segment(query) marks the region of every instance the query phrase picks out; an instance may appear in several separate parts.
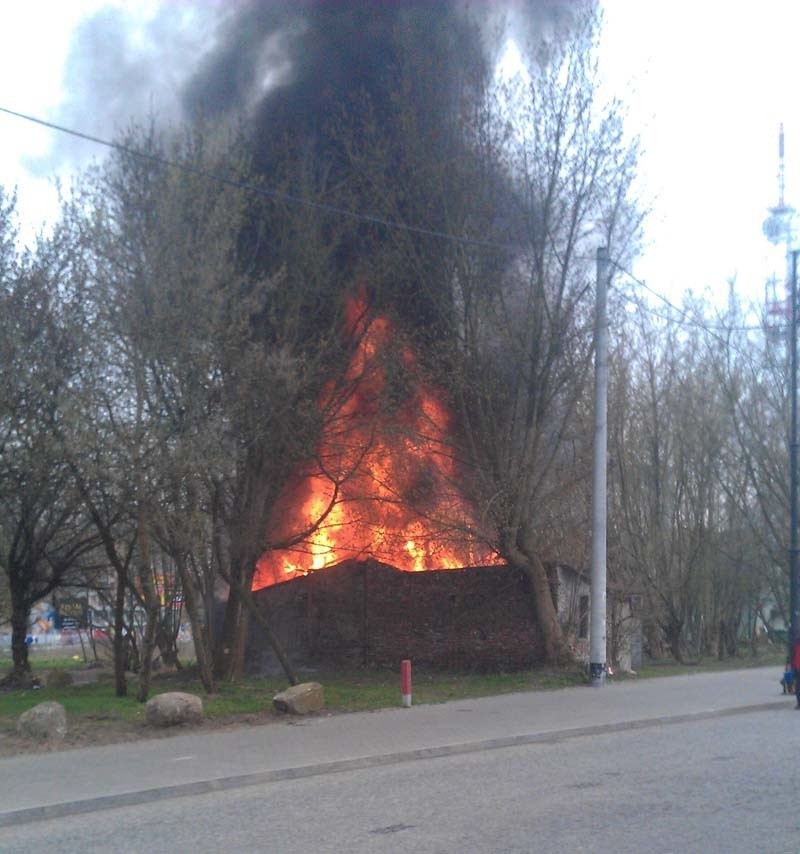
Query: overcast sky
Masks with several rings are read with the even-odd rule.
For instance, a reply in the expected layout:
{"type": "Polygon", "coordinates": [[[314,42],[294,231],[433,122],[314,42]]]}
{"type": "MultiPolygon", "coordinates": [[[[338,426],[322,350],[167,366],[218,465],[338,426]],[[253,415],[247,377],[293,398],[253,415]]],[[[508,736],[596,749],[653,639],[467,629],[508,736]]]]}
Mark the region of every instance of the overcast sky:
{"type": "MultiPolygon", "coordinates": [[[[607,89],[629,105],[629,129],[641,135],[644,151],[640,166],[642,196],[650,201],[646,248],[632,271],[675,301],[689,287],[723,301],[731,275],[748,298],[762,300],[766,277],[782,263],[760,232],[769,207],[777,202],[778,123],[786,125],[786,200],[800,205],[800,117],[793,101],[800,27],[800,1],[764,0],[758,4],[720,0],[604,0],[605,22],[601,60],[607,89]]],[[[106,3],[99,0],[29,0],[3,5],[0,59],[0,106],[67,124],[108,139],[134,113],[154,112],[165,119],[177,115],[177,89],[205,49],[215,21],[227,8],[222,0],[106,3]],[[164,45],[169,45],[169,62],[165,61],[164,45]]],[[[26,237],[55,212],[53,176],[67,176],[106,150],[58,136],[47,130],[0,113],[0,185],[18,186],[20,211],[26,237]]]]}

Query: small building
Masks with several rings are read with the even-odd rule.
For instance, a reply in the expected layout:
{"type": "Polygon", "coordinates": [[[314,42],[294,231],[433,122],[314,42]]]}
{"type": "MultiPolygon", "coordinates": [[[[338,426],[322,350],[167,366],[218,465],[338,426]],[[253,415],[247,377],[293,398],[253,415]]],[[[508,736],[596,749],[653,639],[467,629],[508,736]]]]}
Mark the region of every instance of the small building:
{"type": "MultiPolygon", "coordinates": [[[[405,572],[375,561],[349,561],[313,574],[259,590],[253,595],[258,607],[262,609],[286,654],[296,667],[313,666],[360,667],[396,667],[399,661],[407,657],[423,668],[471,671],[515,671],[535,666],[543,662],[543,643],[527,581],[522,571],[510,566],[475,567],[456,570],[405,572]]],[[[577,659],[588,662],[589,588],[584,575],[563,565],[548,568],[551,589],[561,622],[577,659]]],[[[614,666],[631,670],[633,621],[625,607],[611,596],[609,650],[615,650],[614,666]]],[[[251,621],[247,657],[249,670],[262,673],[280,672],[279,665],[257,621],[251,621]]]]}
{"type": "MultiPolygon", "coordinates": [[[[551,580],[560,623],[568,639],[575,658],[588,664],[590,659],[591,591],[589,574],[560,563],[548,570],[552,573],[551,580]]],[[[617,671],[634,672],[642,666],[642,632],[640,612],[641,596],[609,586],[607,590],[606,611],[607,620],[606,643],[607,664],[617,671]]]]}

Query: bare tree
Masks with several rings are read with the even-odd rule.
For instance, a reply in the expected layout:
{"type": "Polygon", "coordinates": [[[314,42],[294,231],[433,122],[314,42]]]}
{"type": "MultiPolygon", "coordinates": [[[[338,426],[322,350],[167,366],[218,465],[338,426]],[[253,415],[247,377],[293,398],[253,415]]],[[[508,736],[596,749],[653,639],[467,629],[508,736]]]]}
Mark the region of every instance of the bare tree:
{"type": "Polygon", "coordinates": [[[379,300],[390,303],[412,281],[415,296],[395,311],[410,320],[426,367],[437,372],[458,410],[460,423],[452,451],[462,465],[462,486],[475,500],[494,549],[528,576],[549,662],[559,660],[566,651],[545,567],[546,560],[583,559],[587,462],[591,439],[587,383],[590,376],[593,258],[598,245],[607,244],[621,261],[633,249],[640,219],[630,199],[637,147],[625,139],[619,106],[599,103],[595,54],[598,20],[591,8],[574,16],[556,40],[523,46],[530,61],[526,80],[497,86],[489,63],[465,63],[449,87],[453,98],[431,117],[422,106],[429,102],[425,71],[431,57],[409,47],[408,66],[399,68],[395,118],[389,134],[378,124],[368,122],[358,137],[343,135],[354,172],[372,198],[380,198],[395,220],[410,220],[428,232],[391,231],[374,256],[379,300]]]}
{"type": "Polygon", "coordinates": [[[532,64],[523,102],[516,91],[499,109],[515,123],[503,148],[516,202],[514,221],[520,247],[491,282],[474,272],[481,269],[469,245],[458,257],[454,280],[458,343],[453,352],[466,452],[475,472],[475,482],[486,515],[494,524],[498,551],[529,578],[548,661],[556,662],[567,653],[544,562],[585,553],[580,535],[567,547],[564,535],[585,530],[585,502],[590,442],[587,390],[592,349],[591,326],[593,267],[588,261],[599,243],[609,246],[614,257],[626,257],[639,226],[629,198],[637,152],[624,138],[618,107],[598,103],[593,52],[595,21],[590,15],[565,42],[554,46],[541,64],[532,64]]]}
{"type": "Polygon", "coordinates": [[[788,351],[782,339],[750,329],[744,322],[742,310],[735,301],[722,321],[725,329],[725,346],[717,346],[713,353],[715,378],[720,387],[726,416],[730,425],[730,437],[725,449],[725,465],[730,474],[724,484],[727,498],[740,523],[740,536],[747,535],[750,572],[755,589],[751,593],[750,608],[758,611],[762,597],[771,595],[785,619],[788,615],[789,584],[787,566],[789,519],[788,433],[789,427],[788,351]]]}
{"type": "Polygon", "coordinates": [[[678,661],[711,654],[721,657],[736,654],[743,615],[758,599],[760,549],[753,533],[754,515],[747,454],[742,453],[740,438],[745,422],[731,407],[731,390],[739,383],[727,374],[732,362],[739,364],[741,351],[725,327],[725,318],[714,317],[706,305],[687,298],[682,309],[653,310],[643,302],[619,332],[619,345],[614,361],[611,414],[613,458],[610,497],[613,539],[618,573],[645,595],[645,628],[651,653],[658,656],[664,643],[678,661]]]}
{"type": "Polygon", "coordinates": [[[108,418],[117,447],[125,448],[133,475],[138,590],[149,616],[144,642],[140,695],[145,696],[150,648],[156,640],[159,619],[157,555],[163,553],[178,576],[193,629],[197,661],[206,690],[213,690],[215,678],[232,679],[241,672],[248,618],[253,609],[250,593],[256,562],[267,549],[285,544],[269,542],[268,529],[274,503],[300,460],[310,458],[331,407],[320,406],[320,391],[343,371],[348,359],[330,358],[344,347],[339,335],[342,295],[331,288],[330,244],[337,241],[338,228],[321,227],[309,211],[265,209],[236,131],[197,125],[172,136],[134,127],[125,139],[127,149],[141,151],[145,158],[120,150],[95,178],[96,303],[112,378],[121,382],[108,418]],[[214,590],[227,587],[220,633],[214,635],[214,590]]]}
{"type": "MultiPolygon", "coordinates": [[[[0,564],[8,580],[11,602],[13,669],[9,678],[14,682],[24,682],[30,671],[26,641],[29,613],[34,604],[66,582],[84,582],[90,556],[99,541],[59,449],[58,435],[73,414],[71,386],[76,376],[83,321],[82,273],[70,264],[63,231],[57,228],[52,238],[38,240],[34,249],[15,261],[6,230],[0,243],[3,253],[0,286],[0,346],[2,350],[0,382],[0,564]]],[[[7,229],[11,211],[6,199],[0,196],[0,218],[7,229]]]]}
{"type": "Polygon", "coordinates": [[[627,390],[627,407],[618,396],[615,417],[614,445],[619,504],[614,504],[624,528],[623,548],[628,562],[637,567],[659,626],[675,659],[684,660],[687,655],[687,641],[699,610],[699,585],[706,565],[713,528],[714,505],[706,491],[715,489],[720,445],[719,432],[708,423],[705,399],[697,395],[699,377],[697,335],[689,347],[679,339],[679,327],[662,323],[663,329],[648,323],[648,315],[642,311],[640,335],[627,340],[627,351],[635,350],[641,355],[633,388],[627,390]]]}

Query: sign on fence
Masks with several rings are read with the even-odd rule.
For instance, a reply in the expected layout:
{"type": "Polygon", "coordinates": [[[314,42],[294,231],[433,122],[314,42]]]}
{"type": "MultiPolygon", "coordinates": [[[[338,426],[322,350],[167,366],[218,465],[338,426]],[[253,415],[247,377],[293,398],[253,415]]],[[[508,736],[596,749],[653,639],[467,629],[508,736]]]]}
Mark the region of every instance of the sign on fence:
{"type": "Polygon", "coordinates": [[[88,624],[87,615],[87,601],[74,598],[60,600],[57,606],[57,618],[58,628],[65,630],[87,628],[88,624]]]}

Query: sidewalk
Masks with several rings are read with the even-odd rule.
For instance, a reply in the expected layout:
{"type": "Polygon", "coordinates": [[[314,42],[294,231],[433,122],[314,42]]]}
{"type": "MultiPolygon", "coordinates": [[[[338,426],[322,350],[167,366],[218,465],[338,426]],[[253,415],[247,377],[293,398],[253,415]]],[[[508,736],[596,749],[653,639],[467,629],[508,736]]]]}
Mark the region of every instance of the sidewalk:
{"type": "Polygon", "coordinates": [[[285,722],[212,733],[190,733],[169,738],[0,759],[0,826],[272,781],[516,745],[776,708],[793,711],[794,698],[780,696],[776,667],[610,683],[602,688],[585,687],[526,693],[364,713],[289,719],[285,722]]]}

